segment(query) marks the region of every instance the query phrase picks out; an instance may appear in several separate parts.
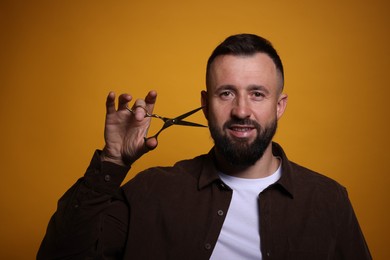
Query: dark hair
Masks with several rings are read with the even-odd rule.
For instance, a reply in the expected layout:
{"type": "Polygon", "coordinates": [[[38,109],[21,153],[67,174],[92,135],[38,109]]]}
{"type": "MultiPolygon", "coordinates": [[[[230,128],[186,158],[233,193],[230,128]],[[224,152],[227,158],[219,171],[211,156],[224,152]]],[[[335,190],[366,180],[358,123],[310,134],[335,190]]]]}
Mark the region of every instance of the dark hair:
{"type": "Polygon", "coordinates": [[[226,55],[245,56],[249,56],[253,55],[257,53],[264,53],[268,55],[273,61],[275,65],[277,70],[280,72],[282,80],[282,87],[283,89],[284,74],[283,65],[281,60],[277,52],[272,45],[268,40],[257,35],[251,34],[239,34],[230,36],[224,40],[221,44],[216,47],[209,58],[207,63],[206,74],[206,84],[208,84],[208,81],[210,66],[217,56],[226,55]]]}

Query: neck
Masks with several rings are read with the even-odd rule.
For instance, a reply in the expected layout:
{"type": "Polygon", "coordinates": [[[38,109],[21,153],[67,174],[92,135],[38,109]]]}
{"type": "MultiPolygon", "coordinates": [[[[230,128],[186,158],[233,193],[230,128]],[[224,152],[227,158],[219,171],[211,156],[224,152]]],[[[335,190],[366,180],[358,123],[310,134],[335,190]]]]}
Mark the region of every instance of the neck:
{"type": "Polygon", "coordinates": [[[258,160],[257,160],[255,164],[248,166],[244,166],[234,165],[225,159],[221,153],[219,153],[217,149],[215,149],[216,161],[218,169],[222,172],[229,175],[242,178],[254,179],[255,178],[263,178],[272,175],[276,171],[279,166],[279,159],[272,155],[272,143],[270,143],[264,152],[263,156],[258,160]]]}

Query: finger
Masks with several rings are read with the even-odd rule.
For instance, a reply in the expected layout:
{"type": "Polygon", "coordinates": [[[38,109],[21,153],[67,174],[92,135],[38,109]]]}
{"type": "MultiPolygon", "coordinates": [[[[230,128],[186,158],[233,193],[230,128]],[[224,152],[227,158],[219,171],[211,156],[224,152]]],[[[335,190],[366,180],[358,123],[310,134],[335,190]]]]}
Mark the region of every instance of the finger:
{"type": "Polygon", "coordinates": [[[137,120],[143,120],[148,112],[149,112],[146,107],[146,103],[145,100],[141,99],[137,99],[134,104],[132,108],[133,112],[134,115],[137,120]]]}
{"type": "Polygon", "coordinates": [[[157,92],[153,90],[150,90],[145,98],[146,107],[145,105],[145,107],[150,114],[154,113],[153,112],[154,106],[156,102],[157,96],[157,92]]]}
{"type": "Polygon", "coordinates": [[[149,150],[153,150],[157,147],[158,143],[157,139],[155,137],[151,137],[149,138],[145,138],[145,146],[149,152],[149,150]]]}
{"type": "Polygon", "coordinates": [[[106,101],[106,112],[107,114],[114,113],[116,111],[115,108],[115,93],[111,91],[108,95],[106,101]]]}
{"type": "Polygon", "coordinates": [[[128,102],[130,102],[132,98],[130,95],[126,94],[121,94],[118,99],[118,112],[119,110],[123,110],[127,109],[128,102]]]}

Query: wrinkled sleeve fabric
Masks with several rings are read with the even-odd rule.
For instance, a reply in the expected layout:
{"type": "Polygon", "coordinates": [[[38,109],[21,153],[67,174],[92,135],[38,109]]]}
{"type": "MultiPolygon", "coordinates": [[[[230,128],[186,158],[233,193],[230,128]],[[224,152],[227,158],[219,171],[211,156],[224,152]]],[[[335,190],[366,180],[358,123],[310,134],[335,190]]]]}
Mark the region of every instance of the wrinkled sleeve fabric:
{"type": "Polygon", "coordinates": [[[57,210],[51,218],[44,238],[39,249],[37,256],[38,260],[45,259],[121,259],[122,257],[127,237],[127,230],[129,215],[129,208],[123,195],[120,186],[130,168],[107,162],[100,161],[100,151],[97,150],[94,155],[88,168],[84,176],[77,181],[62,197],[58,202],[57,210]]]}
{"type": "Polygon", "coordinates": [[[335,259],[344,260],[344,259],[365,260],[371,260],[372,258],[359,224],[351,203],[348,196],[347,190],[343,186],[340,190],[340,215],[339,230],[336,245],[335,255],[336,253],[335,259]]]}

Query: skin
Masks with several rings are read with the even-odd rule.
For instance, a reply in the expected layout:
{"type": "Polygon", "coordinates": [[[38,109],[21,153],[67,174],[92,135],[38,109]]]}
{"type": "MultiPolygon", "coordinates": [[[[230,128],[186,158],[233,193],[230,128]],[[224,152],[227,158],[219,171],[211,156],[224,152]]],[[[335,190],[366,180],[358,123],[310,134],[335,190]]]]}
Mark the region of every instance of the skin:
{"type": "MultiPolygon", "coordinates": [[[[258,53],[252,56],[239,56],[225,55],[217,57],[211,65],[210,70],[210,77],[208,83],[208,91],[202,91],[201,96],[204,114],[209,122],[213,122],[219,126],[221,131],[233,140],[238,139],[252,142],[257,134],[257,130],[250,125],[245,126],[239,125],[223,130],[222,125],[231,118],[248,118],[257,122],[262,126],[266,126],[273,120],[279,120],[285,109],[287,102],[287,95],[281,93],[282,86],[281,79],[272,60],[266,54],[258,53]]],[[[106,100],[105,145],[101,155],[102,161],[107,161],[128,167],[144,154],[156,148],[158,144],[155,138],[144,140],[150,125],[150,118],[145,118],[146,110],[152,114],[158,94],[154,91],[150,91],[144,99],[137,99],[132,106],[134,113],[128,112],[127,107],[132,100],[132,96],[124,93],[118,97],[118,105],[116,109],[115,93],[110,92],[106,100]]],[[[259,178],[269,176],[277,169],[279,162],[272,154],[271,146],[269,145],[261,158],[253,165],[245,167],[240,167],[229,164],[218,151],[216,151],[217,163],[220,170],[227,174],[244,178],[259,178]]]]}
{"type": "MultiPolygon", "coordinates": [[[[287,102],[287,95],[282,93],[281,76],[276,69],[275,65],[272,60],[267,54],[262,53],[258,53],[251,56],[238,56],[228,55],[218,56],[211,65],[208,83],[208,91],[203,91],[201,95],[202,101],[202,105],[205,106],[204,113],[207,119],[217,125],[221,133],[228,136],[232,141],[243,140],[247,142],[252,142],[258,134],[256,129],[250,125],[235,125],[227,129],[223,129],[223,124],[232,118],[243,119],[247,118],[255,121],[262,126],[267,126],[274,120],[279,120],[283,114],[285,110],[287,102]]],[[[279,165],[279,160],[272,155],[271,143],[266,149],[263,156],[253,165],[249,166],[241,166],[233,165],[226,161],[219,151],[216,150],[217,163],[220,170],[224,173],[238,177],[247,178],[260,178],[268,176],[275,172],[279,165]]]]}
{"type": "Polygon", "coordinates": [[[132,107],[134,113],[129,112],[127,109],[128,104],[132,99],[131,95],[125,94],[120,95],[118,99],[118,109],[115,108],[115,93],[111,92],[107,95],[105,129],[104,135],[105,139],[105,146],[102,152],[101,157],[102,161],[109,161],[124,166],[129,166],[144,154],[157,147],[157,140],[154,138],[148,139],[145,143],[144,136],[146,138],[151,119],[145,117],[146,112],[145,109],[152,114],[158,93],[154,91],[150,91],[144,99],[137,99],[132,107]]]}

